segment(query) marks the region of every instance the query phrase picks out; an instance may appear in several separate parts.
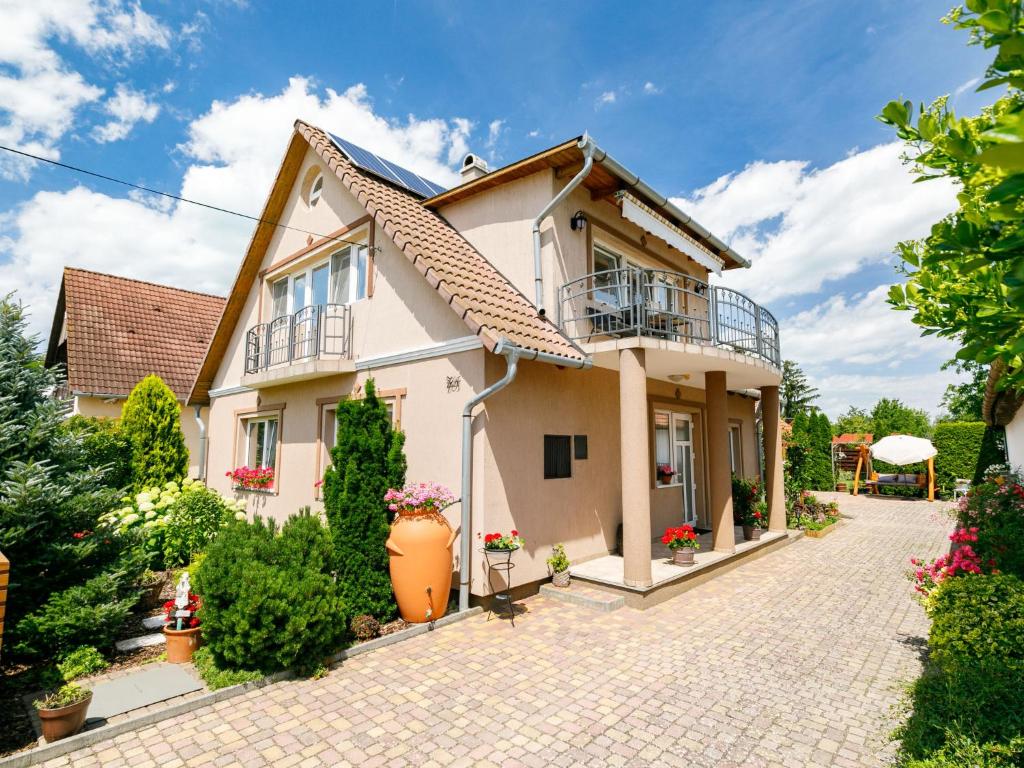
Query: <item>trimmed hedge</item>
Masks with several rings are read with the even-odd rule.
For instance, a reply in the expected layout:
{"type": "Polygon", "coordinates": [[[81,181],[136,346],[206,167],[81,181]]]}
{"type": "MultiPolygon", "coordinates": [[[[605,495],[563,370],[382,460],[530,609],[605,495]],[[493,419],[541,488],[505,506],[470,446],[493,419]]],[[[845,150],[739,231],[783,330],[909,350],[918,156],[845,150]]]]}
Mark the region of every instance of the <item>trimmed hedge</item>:
{"type": "Polygon", "coordinates": [[[985,470],[990,466],[1003,463],[1004,456],[998,441],[997,432],[982,422],[947,422],[936,425],[932,441],[938,452],[935,460],[936,486],[944,496],[951,495],[957,478],[968,478],[975,484],[982,482],[985,470]]]}
{"type": "Polygon", "coordinates": [[[960,665],[981,664],[992,657],[1008,667],[1024,669],[1024,583],[1015,576],[1006,574],[981,575],[969,574],[958,578],[948,579],[935,591],[931,608],[933,619],[929,640],[932,660],[944,668],[960,665]]]}

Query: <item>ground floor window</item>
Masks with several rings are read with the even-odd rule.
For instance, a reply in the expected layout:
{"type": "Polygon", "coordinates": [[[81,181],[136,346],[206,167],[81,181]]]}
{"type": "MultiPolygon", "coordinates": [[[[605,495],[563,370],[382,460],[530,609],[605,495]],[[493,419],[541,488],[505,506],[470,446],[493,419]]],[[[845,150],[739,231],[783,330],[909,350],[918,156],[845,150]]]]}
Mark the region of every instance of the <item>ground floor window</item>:
{"type": "Polygon", "coordinates": [[[544,479],[558,479],[571,477],[571,437],[567,435],[544,435],[544,479]]]}
{"type": "MultiPolygon", "coordinates": [[[[321,411],[319,430],[319,454],[314,483],[316,490],[316,498],[322,498],[322,480],[327,468],[331,465],[331,451],[336,446],[337,438],[337,413],[338,401],[345,398],[317,400],[321,411]]],[[[395,389],[393,390],[379,390],[376,395],[381,400],[389,415],[392,425],[396,430],[401,428],[402,401],[406,394],[406,389],[395,389]]]]}
{"type": "Polygon", "coordinates": [[[655,470],[656,486],[660,488],[677,487],[681,488],[684,519],[693,519],[695,512],[694,500],[695,488],[693,434],[693,419],[691,414],[660,410],[656,410],[654,414],[655,470]]]}
{"type": "Polygon", "coordinates": [[[279,421],[277,416],[269,416],[245,419],[246,443],[247,447],[245,461],[245,465],[254,468],[275,468],[279,421]]]}

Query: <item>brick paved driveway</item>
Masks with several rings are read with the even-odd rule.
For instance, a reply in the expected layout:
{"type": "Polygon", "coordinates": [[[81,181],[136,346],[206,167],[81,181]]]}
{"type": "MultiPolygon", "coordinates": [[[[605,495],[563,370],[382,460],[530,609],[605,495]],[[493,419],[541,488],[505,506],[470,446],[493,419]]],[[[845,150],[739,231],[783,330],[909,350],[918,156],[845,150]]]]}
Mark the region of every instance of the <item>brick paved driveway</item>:
{"type": "Polygon", "coordinates": [[[885,764],[892,750],[885,742],[900,681],[915,677],[927,623],[903,576],[909,555],[941,552],[949,525],[936,514],[939,504],[843,498],[843,511],[856,517],[824,540],[802,540],[723,575],[654,609],[601,614],[536,597],[522,603],[528,610],[512,629],[503,621],[478,618],[351,660],[322,680],[281,683],[51,761],[47,766],[163,766],[259,766],[494,765],[867,766],[885,764]]]}

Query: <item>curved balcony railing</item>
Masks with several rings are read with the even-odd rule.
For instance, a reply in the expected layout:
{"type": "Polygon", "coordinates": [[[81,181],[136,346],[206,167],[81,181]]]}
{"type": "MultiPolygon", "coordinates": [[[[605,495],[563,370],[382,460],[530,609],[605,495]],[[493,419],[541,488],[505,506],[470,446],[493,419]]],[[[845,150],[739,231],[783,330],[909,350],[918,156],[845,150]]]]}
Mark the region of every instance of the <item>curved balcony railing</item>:
{"type": "Polygon", "coordinates": [[[589,341],[611,337],[643,336],[718,346],[759,357],[777,366],[781,364],[777,321],[771,313],[739,292],[727,288],[711,286],[697,278],[679,272],[631,267],[590,273],[559,288],[558,324],[572,340],[589,341]]]}
{"type": "Polygon", "coordinates": [[[308,306],[291,315],[284,315],[269,322],[259,324],[249,329],[246,336],[245,373],[253,373],[279,365],[319,358],[351,358],[351,311],[349,305],[325,304],[308,306]]]}

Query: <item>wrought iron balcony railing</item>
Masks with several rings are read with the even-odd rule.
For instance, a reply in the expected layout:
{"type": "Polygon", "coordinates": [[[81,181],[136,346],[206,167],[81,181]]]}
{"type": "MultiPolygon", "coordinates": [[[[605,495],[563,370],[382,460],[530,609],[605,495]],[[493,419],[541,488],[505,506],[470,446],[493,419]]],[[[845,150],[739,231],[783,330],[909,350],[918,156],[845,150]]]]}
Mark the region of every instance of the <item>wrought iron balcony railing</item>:
{"type": "Polygon", "coordinates": [[[291,315],[284,315],[269,322],[259,324],[249,329],[246,336],[246,348],[245,373],[255,373],[275,366],[319,358],[337,358],[346,359],[351,357],[351,311],[349,305],[326,304],[308,306],[291,315]]]}
{"type": "Polygon", "coordinates": [[[777,321],[771,313],[737,291],[713,286],[686,274],[670,271],[629,267],[592,273],[566,284],[559,289],[558,323],[567,336],[575,340],[588,341],[611,337],[642,336],[718,346],[759,357],[777,366],[781,364],[777,321]]]}

